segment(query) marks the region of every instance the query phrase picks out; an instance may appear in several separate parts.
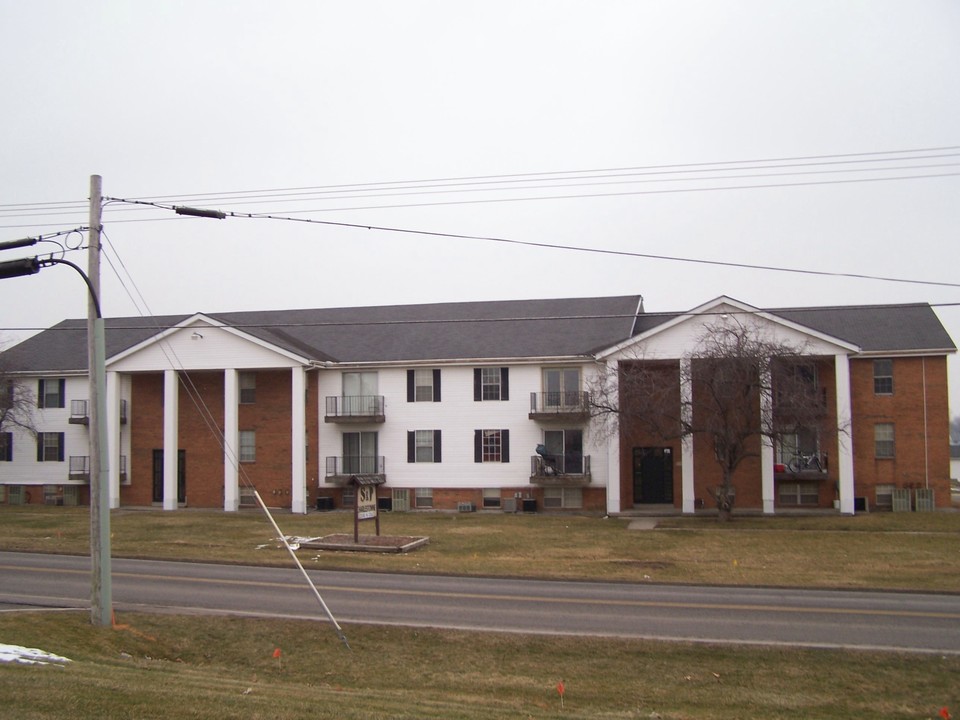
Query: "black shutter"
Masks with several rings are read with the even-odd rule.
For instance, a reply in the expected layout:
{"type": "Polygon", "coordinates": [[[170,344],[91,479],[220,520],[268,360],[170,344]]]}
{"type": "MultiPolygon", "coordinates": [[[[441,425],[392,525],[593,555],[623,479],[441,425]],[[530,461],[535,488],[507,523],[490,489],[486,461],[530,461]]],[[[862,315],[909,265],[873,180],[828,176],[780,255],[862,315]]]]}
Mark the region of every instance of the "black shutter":
{"type": "Polygon", "coordinates": [[[407,402],[415,402],[415,371],[412,369],[407,369],[407,402]]]}
{"type": "Polygon", "coordinates": [[[474,401],[482,401],[482,390],[481,369],[475,367],[474,372],[474,401]]]}
{"type": "Polygon", "coordinates": [[[501,462],[506,463],[510,461],[509,450],[509,430],[504,428],[501,432],[501,462]]]}
{"type": "Polygon", "coordinates": [[[13,442],[13,436],[12,432],[3,433],[4,437],[4,456],[3,460],[8,461],[13,461],[13,452],[12,448],[13,442]]]}
{"type": "Polygon", "coordinates": [[[63,462],[65,458],[65,433],[61,432],[57,433],[58,437],[58,461],[63,462]]]}
{"type": "Polygon", "coordinates": [[[44,389],[44,380],[39,378],[38,384],[37,407],[40,408],[44,408],[44,396],[45,398],[44,389]]]}
{"type": "Polygon", "coordinates": [[[434,463],[441,463],[441,430],[434,430],[434,463]]]}
{"type": "Polygon", "coordinates": [[[44,437],[45,433],[41,432],[36,433],[37,449],[37,461],[42,462],[44,458],[43,457],[44,437]]]}
{"type": "Polygon", "coordinates": [[[415,431],[407,431],[407,462],[412,463],[416,462],[416,448],[415,431]]]}
{"type": "Polygon", "coordinates": [[[58,408],[65,408],[65,379],[60,379],[58,385],[58,408]]]}
{"type": "Polygon", "coordinates": [[[441,369],[433,369],[433,402],[441,402],[441,369]]]}
{"type": "Polygon", "coordinates": [[[503,402],[509,400],[509,368],[503,367],[501,370],[501,381],[500,398],[503,402]]]}
{"type": "Polygon", "coordinates": [[[482,430],[475,430],[474,441],[474,451],[475,453],[474,462],[478,463],[482,462],[482,430]]]}

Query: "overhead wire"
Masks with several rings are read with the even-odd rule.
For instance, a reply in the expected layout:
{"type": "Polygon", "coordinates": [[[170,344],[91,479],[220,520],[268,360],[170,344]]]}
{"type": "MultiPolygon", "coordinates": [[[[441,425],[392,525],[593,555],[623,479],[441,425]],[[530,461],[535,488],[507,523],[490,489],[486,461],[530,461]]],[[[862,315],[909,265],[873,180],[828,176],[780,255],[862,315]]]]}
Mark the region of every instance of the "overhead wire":
{"type": "MultiPolygon", "coordinates": [[[[956,157],[959,145],[903,150],[691,163],[495,175],[441,178],[207,193],[168,195],[132,198],[158,201],[215,199],[235,206],[255,202],[285,203],[411,196],[457,193],[528,192],[553,188],[658,182],[667,183],[696,181],[697,177],[675,177],[681,175],[717,173],[734,170],[741,174],[711,177],[711,182],[753,178],[772,178],[819,174],[862,172],[872,173],[950,167],[955,163],[903,165],[918,160],[956,157]],[[754,173],[754,170],[803,168],[789,173],[754,173]],[[826,169],[828,165],[868,165],[872,166],[826,169]],[[656,175],[661,177],[629,180],[624,178],[656,175]],[[601,183],[585,181],[599,179],[610,181],[601,183]]],[[[856,178],[793,183],[765,183],[603,193],[576,193],[436,202],[338,206],[289,211],[297,214],[374,209],[386,209],[495,202],[517,202],[613,196],[756,189],[893,180],[911,180],[952,176],[960,173],[927,173],[886,178],[856,178]]],[[[49,213],[36,212],[44,203],[0,204],[0,215],[5,219],[42,217],[49,213]]],[[[83,209],[83,204],[49,203],[50,215],[69,213],[69,208],[83,209]]],[[[158,218],[139,218],[127,222],[151,222],[158,218]]],[[[21,227],[25,225],[0,225],[0,227],[21,227]]]]}

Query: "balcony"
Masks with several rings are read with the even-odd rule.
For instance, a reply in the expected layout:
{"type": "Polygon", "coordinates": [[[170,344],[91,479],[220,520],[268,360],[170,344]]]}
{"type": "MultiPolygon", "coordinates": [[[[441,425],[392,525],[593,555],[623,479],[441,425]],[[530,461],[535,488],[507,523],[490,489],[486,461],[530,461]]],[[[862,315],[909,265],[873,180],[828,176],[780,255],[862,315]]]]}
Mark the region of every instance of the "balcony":
{"type": "Polygon", "coordinates": [[[828,478],[828,459],[825,453],[821,454],[815,453],[807,455],[801,453],[789,458],[786,463],[774,463],[774,476],[776,480],[793,481],[820,481],[828,478]]]}
{"type": "Polygon", "coordinates": [[[530,406],[529,419],[544,422],[574,422],[581,423],[587,420],[590,414],[590,393],[581,391],[565,391],[561,392],[545,392],[541,393],[531,392],[530,397],[530,406]]]}
{"type": "Polygon", "coordinates": [[[326,396],[325,422],[342,423],[385,423],[385,404],[383,396],[326,396]]]}
{"type": "Polygon", "coordinates": [[[566,487],[585,486],[591,483],[591,459],[589,455],[551,456],[543,457],[536,455],[531,457],[531,468],[530,483],[543,487],[566,487]]]}
{"type": "MultiPolygon", "coordinates": [[[[71,403],[70,415],[68,421],[71,424],[78,424],[89,425],[89,419],[88,400],[72,400],[71,403]]],[[[127,400],[120,400],[120,424],[127,424],[127,400]]]]}
{"type": "Polygon", "coordinates": [[[347,484],[353,476],[360,475],[380,479],[381,483],[386,481],[385,470],[385,458],[381,456],[368,457],[364,456],[348,456],[344,457],[328,456],[326,459],[325,484],[343,486],[347,484]]]}
{"type": "MultiPolygon", "coordinates": [[[[88,482],[90,481],[90,460],[89,456],[70,456],[69,461],[68,476],[69,480],[88,482]]],[[[129,478],[127,470],[127,456],[122,454],[119,458],[119,477],[121,484],[129,485],[129,478]]]]}
{"type": "Polygon", "coordinates": [[[89,456],[69,456],[69,465],[68,476],[71,481],[82,481],[89,482],[90,478],[90,460],[89,456]]]}

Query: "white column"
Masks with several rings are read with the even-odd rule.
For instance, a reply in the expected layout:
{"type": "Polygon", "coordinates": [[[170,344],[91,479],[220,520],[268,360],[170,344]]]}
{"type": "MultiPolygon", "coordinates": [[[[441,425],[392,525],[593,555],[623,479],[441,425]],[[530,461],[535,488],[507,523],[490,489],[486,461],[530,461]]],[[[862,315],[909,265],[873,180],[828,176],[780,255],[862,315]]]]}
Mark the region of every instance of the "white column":
{"type": "Polygon", "coordinates": [[[107,459],[109,494],[109,505],[112,510],[120,507],[120,457],[121,453],[120,432],[120,418],[119,377],[117,372],[108,372],[106,376],[107,440],[108,455],[107,459]]]}
{"type": "Polygon", "coordinates": [[[852,447],[852,413],[849,358],[844,354],[836,354],[835,360],[836,396],[837,400],[838,454],[837,462],[840,511],[844,514],[854,514],[854,467],[852,447]]]}
{"type": "Polygon", "coordinates": [[[307,509],[306,502],[306,370],[302,367],[296,367],[291,369],[291,414],[292,418],[291,427],[291,494],[292,500],[291,511],[295,513],[306,513],[307,509]]]}
{"type": "MultiPolygon", "coordinates": [[[[607,428],[607,469],[606,505],[608,514],[615,514],[622,511],[621,479],[620,472],[620,445],[621,439],[618,417],[613,413],[608,419],[612,426],[607,428]]],[[[611,391],[612,397],[618,397],[619,373],[619,362],[614,360],[607,363],[606,368],[608,382],[612,385],[611,391]]]]}
{"type": "Polygon", "coordinates": [[[224,369],[224,429],[223,446],[224,456],[223,460],[224,476],[224,510],[228,512],[238,511],[239,507],[239,412],[238,408],[239,400],[239,372],[235,369],[224,369]]]}
{"type": "MultiPolygon", "coordinates": [[[[686,514],[695,513],[694,459],[692,435],[684,435],[681,441],[681,488],[682,512],[686,514]]],[[[685,424],[689,424],[692,407],[692,386],[690,381],[691,359],[682,359],[680,373],[680,399],[682,404],[681,411],[684,417],[685,424]]]]}
{"type": "Polygon", "coordinates": [[[163,471],[163,510],[175,510],[177,506],[178,448],[178,398],[179,386],[178,375],[175,370],[164,370],[164,398],[163,443],[164,454],[163,471]]]}
{"type": "MultiPolygon", "coordinates": [[[[772,439],[768,434],[761,434],[761,484],[763,513],[768,514],[775,514],[774,497],[775,493],[774,482],[774,451],[772,439]]],[[[772,427],[773,409],[771,386],[771,371],[768,359],[760,368],[761,378],[761,394],[760,399],[761,427],[768,431],[772,427]]]]}

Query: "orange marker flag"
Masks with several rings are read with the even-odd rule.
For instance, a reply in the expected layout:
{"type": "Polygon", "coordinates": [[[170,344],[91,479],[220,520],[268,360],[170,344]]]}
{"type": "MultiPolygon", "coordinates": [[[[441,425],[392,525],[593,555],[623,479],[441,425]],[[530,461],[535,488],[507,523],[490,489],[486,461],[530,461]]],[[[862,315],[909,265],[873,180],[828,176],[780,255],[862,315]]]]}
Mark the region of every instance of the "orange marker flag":
{"type": "Polygon", "coordinates": [[[564,698],[565,686],[562,680],[556,686],[560,698],[561,704],[561,709],[563,709],[564,703],[564,698]]]}
{"type": "Polygon", "coordinates": [[[939,712],[939,714],[943,720],[950,720],[952,716],[951,715],[947,707],[942,707],[939,712]]]}
{"type": "Polygon", "coordinates": [[[282,668],[281,648],[277,647],[273,653],[273,657],[278,660],[278,667],[282,668]]]}

